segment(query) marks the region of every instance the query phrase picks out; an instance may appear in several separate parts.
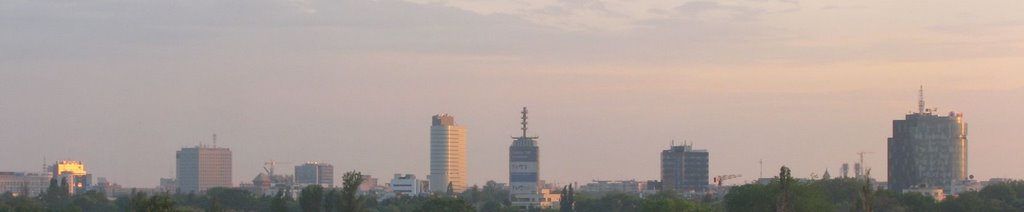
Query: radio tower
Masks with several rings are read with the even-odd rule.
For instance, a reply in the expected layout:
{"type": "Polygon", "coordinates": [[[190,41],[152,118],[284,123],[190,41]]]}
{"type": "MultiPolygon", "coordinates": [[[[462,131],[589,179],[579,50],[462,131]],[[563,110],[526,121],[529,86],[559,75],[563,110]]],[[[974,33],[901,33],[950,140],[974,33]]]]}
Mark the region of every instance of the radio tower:
{"type": "Polygon", "coordinates": [[[919,113],[922,113],[922,115],[925,111],[925,103],[923,89],[923,85],[921,85],[919,91],[919,113]]]}

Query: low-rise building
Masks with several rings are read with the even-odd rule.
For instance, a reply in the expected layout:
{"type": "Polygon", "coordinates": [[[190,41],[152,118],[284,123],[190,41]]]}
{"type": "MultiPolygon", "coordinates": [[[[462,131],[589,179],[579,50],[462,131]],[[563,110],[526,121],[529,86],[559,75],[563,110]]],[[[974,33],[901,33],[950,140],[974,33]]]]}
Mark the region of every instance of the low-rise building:
{"type": "Polygon", "coordinates": [[[632,180],[618,180],[614,181],[606,180],[595,180],[590,183],[585,184],[579,187],[579,191],[583,192],[594,193],[617,193],[638,194],[642,193],[647,187],[647,182],[632,180]]]}
{"type": "Polygon", "coordinates": [[[395,174],[389,185],[391,192],[397,195],[416,196],[421,194],[425,194],[428,190],[428,181],[417,179],[415,175],[411,174],[407,174],[403,175],[399,174],[395,174]]]}
{"type": "Polygon", "coordinates": [[[23,196],[34,197],[38,196],[42,193],[49,187],[52,175],[48,173],[11,172],[0,172],[0,193],[5,193],[9,192],[15,196],[23,196]]]}

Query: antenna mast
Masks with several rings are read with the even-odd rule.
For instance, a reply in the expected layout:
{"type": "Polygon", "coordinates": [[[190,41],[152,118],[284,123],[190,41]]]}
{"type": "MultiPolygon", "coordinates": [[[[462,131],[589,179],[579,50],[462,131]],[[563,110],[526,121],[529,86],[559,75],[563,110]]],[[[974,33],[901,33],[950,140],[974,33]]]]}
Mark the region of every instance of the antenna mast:
{"type": "Polygon", "coordinates": [[[217,146],[217,135],[214,133],[212,136],[213,143],[213,147],[216,148],[217,146]]]}
{"type": "Polygon", "coordinates": [[[919,91],[919,100],[918,104],[919,108],[919,113],[924,113],[925,111],[925,102],[924,98],[923,85],[921,85],[919,91]]]}
{"type": "Polygon", "coordinates": [[[522,128],[521,128],[523,132],[522,137],[524,137],[524,139],[527,135],[527,128],[528,130],[527,123],[528,123],[527,121],[528,117],[527,116],[528,112],[527,107],[523,107],[522,116],[522,120],[521,125],[522,123],[522,128]]]}

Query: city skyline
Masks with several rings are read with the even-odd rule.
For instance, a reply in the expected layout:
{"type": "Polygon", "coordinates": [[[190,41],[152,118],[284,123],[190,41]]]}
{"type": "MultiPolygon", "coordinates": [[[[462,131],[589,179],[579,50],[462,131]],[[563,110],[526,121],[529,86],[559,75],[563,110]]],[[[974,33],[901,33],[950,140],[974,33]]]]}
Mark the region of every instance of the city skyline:
{"type": "Polygon", "coordinates": [[[892,135],[891,122],[916,110],[917,86],[924,85],[930,105],[941,106],[940,112],[961,111],[972,126],[968,174],[984,179],[995,177],[1024,178],[1024,170],[1002,168],[1024,166],[1024,161],[1004,160],[1024,148],[1019,120],[1024,120],[1024,23],[1015,1],[968,2],[943,0],[930,3],[880,1],[655,1],[633,4],[597,1],[592,5],[550,1],[513,5],[442,1],[275,1],[206,3],[192,0],[169,2],[59,2],[17,1],[0,6],[0,52],[0,141],[6,145],[0,157],[0,171],[39,172],[40,165],[62,159],[82,161],[92,174],[126,186],[155,187],[160,179],[175,176],[174,151],[210,142],[209,134],[219,134],[218,146],[232,148],[233,184],[250,181],[268,160],[298,162],[315,160],[333,164],[338,174],[354,169],[377,177],[407,172],[425,180],[429,166],[424,117],[442,111],[459,117],[459,123],[467,128],[468,185],[507,178],[508,136],[519,135],[516,112],[524,105],[531,107],[531,132],[543,137],[543,178],[551,182],[588,182],[592,180],[658,179],[658,153],[673,140],[692,142],[711,153],[709,175],[743,174],[727,184],[754,181],[762,171],[767,178],[785,164],[799,177],[838,171],[841,164],[857,162],[862,151],[873,178],[886,177],[886,139],[892,135]]]}

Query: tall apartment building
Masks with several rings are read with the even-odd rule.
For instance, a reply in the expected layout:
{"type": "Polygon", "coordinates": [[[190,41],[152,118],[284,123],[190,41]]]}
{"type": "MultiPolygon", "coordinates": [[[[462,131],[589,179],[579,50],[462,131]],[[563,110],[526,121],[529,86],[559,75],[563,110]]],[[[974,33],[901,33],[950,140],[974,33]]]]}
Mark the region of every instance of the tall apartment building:
{"type": "Polygon", "coordinates": [[[466,159],[466,129],[460,126],[456,125],[454,117],[447,114],[439,114],[432,117],[432,124],[430,128],[430,175],[428,176],[430,192],[446,192],[449,184],[451,184],[455,192],[461,192],[465,190],[467,186],[466,177],[466,159]]]}
{"type": "Polygon", "coordinates": [[[517,207],[521,209],[534,208],[546,208],[551,207],[551,203],[559,201],[559,196],[550,192],[548,189],[543,189],[543,183],[540,179],[539,170],[539,147],[536,140],[540,137],[531,137],[527,136],[527,117],[528,111],[525,106],[522,111],[522,135],[518,137],[512,137],[513,142],[509,149],[509,172],[510,200],[513,207],[517,207]]]}
{"type": "Polygon", "coordinates": [[[906,115],[905,120],[893,120],[893,136],[888,139],[888,183],[889,189],[900,191],[911,188],[920,188],[927,187],[947,189],[957,181],[968,179],[968,151],[967,126],[962,113],[951,112],[946,116],[936,115],[936,109],[925,109],[923,88],[920,92],[918,112],[906,115]]]}
{"type": "Polygon", "coordinates": [[[661,152],[661,172],[662,188],[666,190],[685,191],[698,191],[705,190],[709,184],[709,153],[705,150],[694,150],[692,144],[686,144],[679,146],[673,145],[668,149],[661,152]]]}
{"type": "Polygon", "coordinates": [[[308,162],[304,164],[296,166],[294,170],[295,176],[295,183],[308,185],[313,184],[319,184],[325,187],[334,187],[334,168],[331,164],[315,162],[308,162]]]}
{"type": "Polygon", "coordinates": [[[183,148],[176,152],[176,180],[178,192],[183,193],[202,193],[206,191],[210,188],[219,187],[232,187],[232,154],[230,149],[221,147],[200,145],[192,148],[183,148]]]}

